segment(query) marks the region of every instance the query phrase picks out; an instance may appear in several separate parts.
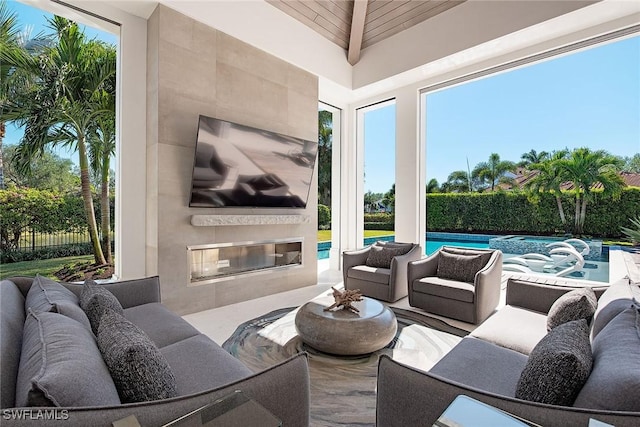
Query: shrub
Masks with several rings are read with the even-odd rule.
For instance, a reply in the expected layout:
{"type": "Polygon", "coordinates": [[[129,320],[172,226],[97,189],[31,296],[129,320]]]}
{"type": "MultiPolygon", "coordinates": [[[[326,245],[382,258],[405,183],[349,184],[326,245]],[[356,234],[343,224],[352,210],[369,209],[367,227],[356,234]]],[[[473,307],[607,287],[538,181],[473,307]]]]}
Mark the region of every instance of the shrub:
{"type": "Polygon", "coordinates": [[[318,229],[330,229],[331,219],[331,212],[328,206],[322,204],[318,204],[318,229]]]}
{"type": "Polygon", "coordinates": [[[635,228],[621,227],[622,233],[628,237],[634,245],[640,245],[640,214],[634,219],[630,219],[630,223],[631,222],[635,228]]]}

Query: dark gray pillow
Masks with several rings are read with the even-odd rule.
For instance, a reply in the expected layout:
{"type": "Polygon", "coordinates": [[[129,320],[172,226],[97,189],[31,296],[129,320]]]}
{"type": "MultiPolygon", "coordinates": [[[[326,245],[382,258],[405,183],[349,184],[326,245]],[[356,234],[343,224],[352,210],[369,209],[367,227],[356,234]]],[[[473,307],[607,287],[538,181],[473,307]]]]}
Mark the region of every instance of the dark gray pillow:
{"type": "Polygon", "coordinates": [[[52,311],[62,314],[79,322],[85,327],[90,328],[90,324],[86,315],[80,307],[78,299],[75,294],[56,281],[37,275],[36,275],[28,292],[25,302],[25,310],[32,309],[36,312],[48,312],[52,311]]]}
{"type": "Polygon", "coordinates": [[[470,255],[458,254],[450,253],[444,250],[440,250],[438,257],[437,277],[441,278],[469,283],[474,283],[476,273],[485,266],[491,257],[492,253],[486,253],[470,255]]]}
{"type": "Polygon", "coordinates": [[[168,398],[177,396],[177,388],[175,376],[163,355],[155,345],[142,330],[118,313],[110,309],[106,309],[100,321],[97,336],[98,345],[107,366],[123,403],[148,401],[168,398]]]}
{"type": "Polygon", "coordinates": [[[21,358],[17,381],[15,407],[40,406],[57,406],[68,407],[114,405],[120,404],[118,393],[108,370],[102,358],[94,337],[90,330],[71,318],[52,312],[36,312],[30,310],[24,325],[21,358]]]}
{"type": "Polygon", "coordinates": [[[640,412],[640,397],[638,393],[640,389],[640,307],[629,307],[611,320],[593,340],[593,355],[594,363],[592,372],[584,386],[581,390],[574,404],[575,407],[607,410],[640,412]]]}
{"type": "Polygon", "coordinates": [[[114,295],[109,291],[96,283],[95,281],[88,279],[85,282],[80,295],[80,305],[88,317],[93,333],[97,334],[99,323],[105,310],[110,309],[120,314],[123,314],[123,309],[120,303],[114,295]]]}
{"type": "Polygon", "coordinates": [[[596,310],[598,302],[594,292],[589,286],[584,288],[576,289],[566,293],[557,299],[551,306],[547,316],[547,330],[549,331],[561,324],[575,320],[586,319],[589,324],[596,310]]]}
{"type": "Polygon", "coordinates": [[[371,247],[367,258],[365,262],[366,265],[372,267],[390,269],[392,261],[394,257],[406,254],[412,247],[395,247],[379,246],[374,244],[371,247]]]}
{"type": "Polygon", "coordinates": [[[515,397],[521,399],[554,405],[571,406],[588,378],[591,371],[593,362],[589,336],[589,327],[585,319],[581,319],[562,324],[551,330],[533,349],[518,382],[515,397]]]}

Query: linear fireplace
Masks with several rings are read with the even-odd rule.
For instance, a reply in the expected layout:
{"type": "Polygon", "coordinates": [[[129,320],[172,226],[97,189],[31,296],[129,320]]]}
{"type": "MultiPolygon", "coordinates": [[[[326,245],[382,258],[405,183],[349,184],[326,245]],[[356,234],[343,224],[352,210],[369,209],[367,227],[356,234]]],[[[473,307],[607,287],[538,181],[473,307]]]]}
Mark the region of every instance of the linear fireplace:
{"type": "Polygon", "coordinates": [[[277,269],[290,268],[302,266],[302,256],[303,238],[260,241],[224,243],[192,246],[187,247],[189,279],[189,286],[201,285],[235,278],[240,275],[261,273],[277,269]]]}

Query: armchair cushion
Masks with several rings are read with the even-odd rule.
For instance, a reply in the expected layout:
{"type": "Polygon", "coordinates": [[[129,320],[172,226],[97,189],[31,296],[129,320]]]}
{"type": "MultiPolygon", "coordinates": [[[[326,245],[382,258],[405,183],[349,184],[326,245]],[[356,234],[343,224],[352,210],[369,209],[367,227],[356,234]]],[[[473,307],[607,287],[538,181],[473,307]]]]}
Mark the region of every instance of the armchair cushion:
{"type": "Polygon", "coordinates": [[[394,257],[406,254],[411,250],[412,246],[410,245],[404,245],[396,247],[388,245],[380,246],[376,244],[371,246],[365,265],[372,267],[376,267],[389,269],[392,261],[394,257]]]}
{"type": "Polygon", "coordinates": [[[450,253],[444,248],[439,252],[438,259],[437,277],[447,279],[469,283],[474,283],[476,273],[484,267],[491,257],[491,252],[485,253],[469,255],[457,253],[450,253]]]}
{"type": "Polygon", "coordinates": [[[561,324],[551,330],[534,348],[520,377],[516,391],[516,398],[554,405],[571,406],[589,377],[593,363],[589,334],[589,329],[586,319],[581,319],[561,324]]]}
{"type": "Polygon", "coordinates": [[[427,277],[418,280],[413,283],[413,287],[414,291],[422,293],[459,301],[471,303],[474,301],[475,288],[472,284],[454,280],[444,279],[437,277],[427,277]]]}
{"type": "Polygon", "coordinates": [[[36,312],[55,312],[71,318],[90,328],[89,320],[79,305],[77,296],[61,284],[57,282],[36,274],[32,285],[27,294],[25,302],[25,312],[30,308],[36,312]]]}
{"type": "Polygon", "coordinates": [[[377,283],[388,285],[390,280],[390,269],[370,267],[365,265],[359,265],[351,268],[348,272],[348,277],[361,280],[377,283]]]}
{"type": "Polygon", "coordinates": [[[589,287],[584,287],[568,292],[557,299],[550,308],[547,318],[547,330],[549,331],[561,324],[574,320],[585,319],[590,322],[596,310],[598,302],[594,291],[589,287]]]}

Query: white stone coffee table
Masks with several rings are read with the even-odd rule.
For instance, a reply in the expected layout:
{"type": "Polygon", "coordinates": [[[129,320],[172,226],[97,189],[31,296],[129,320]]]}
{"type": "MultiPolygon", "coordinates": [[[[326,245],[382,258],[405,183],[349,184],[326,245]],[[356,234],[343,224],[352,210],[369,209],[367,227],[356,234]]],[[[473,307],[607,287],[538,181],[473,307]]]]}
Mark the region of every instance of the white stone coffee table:
{"type": "Polygon", "coordinates": [[[323,352],[339,355],[360,355],[374,352],[386,346],[395,336],[397,329],[397,323],[394,313],[386,306],[377,300],[365,297],[360,301],[353,304],[360,312],[356,313],[349,310],[339,310],[325,311],[323,310],[334,302],[332,297],[317,298],[300,307],[295,318],[295,327],[303,342],[314,348],[323,352]]]}

